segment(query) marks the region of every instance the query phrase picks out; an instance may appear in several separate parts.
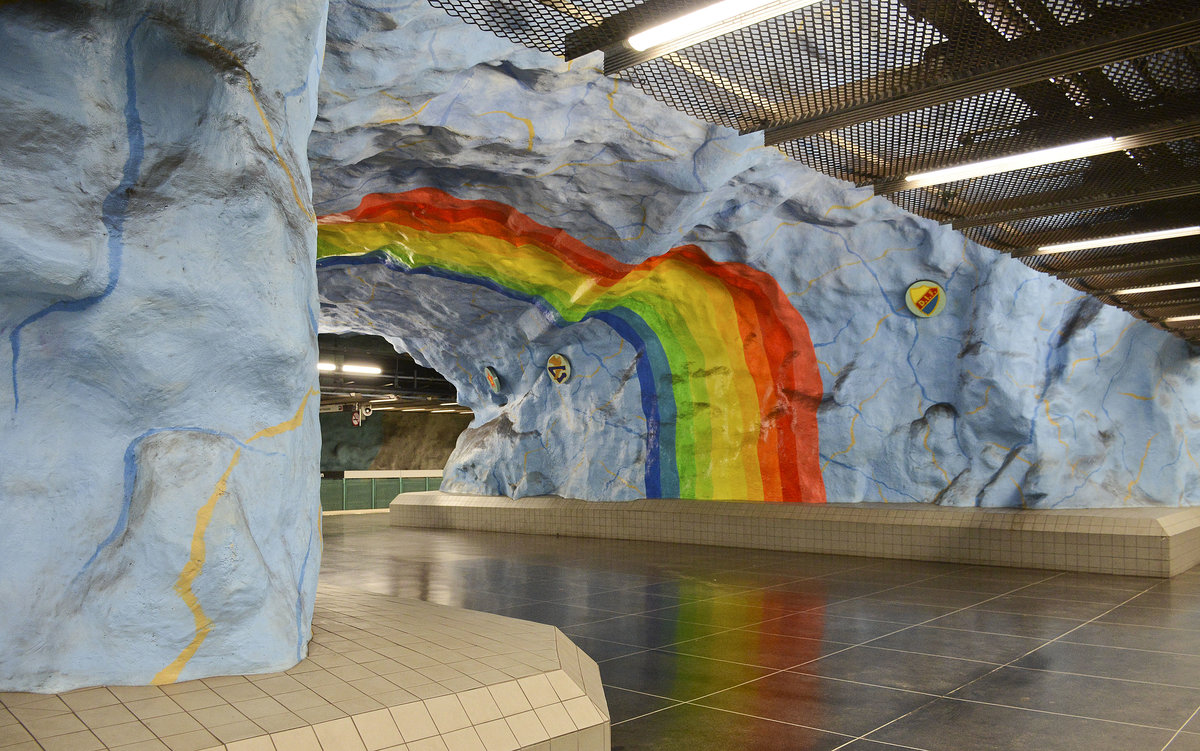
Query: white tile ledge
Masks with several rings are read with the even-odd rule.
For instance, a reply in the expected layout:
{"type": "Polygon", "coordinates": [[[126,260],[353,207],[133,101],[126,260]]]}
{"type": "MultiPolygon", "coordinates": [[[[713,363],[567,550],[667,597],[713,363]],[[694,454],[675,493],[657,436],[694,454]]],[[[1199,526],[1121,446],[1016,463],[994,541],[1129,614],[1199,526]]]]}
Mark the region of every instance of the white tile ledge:
{"type": "Polygon", "coordinates": [[[1026,510],[1022,509],[944,507],[927,504],[854,503],[822,505],[646,499],[624,502],[590,502],[549,496],[514,499],[430,491],[398,495],[389,508],[391,525],[544,534],[699,544],[807,552],[1168,577],[1200,563],[1200,507],[1162,507],[1026,510]]]}

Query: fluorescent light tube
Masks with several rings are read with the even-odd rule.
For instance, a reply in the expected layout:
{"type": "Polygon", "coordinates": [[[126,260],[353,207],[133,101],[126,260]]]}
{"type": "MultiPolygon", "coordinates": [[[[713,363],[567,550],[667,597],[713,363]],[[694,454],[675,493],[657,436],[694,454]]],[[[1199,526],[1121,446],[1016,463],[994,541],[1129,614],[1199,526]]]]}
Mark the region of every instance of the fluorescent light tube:
{"type": "Polygon", "coordinates": [[[1190,236],[1200,234],[1200,226],[1187,227],[1126,235],[1050,245],[1039,247],[1038,251],[1044,253],[1052,253],[1065,252],[1103,247],[1124,245],[1190,236]]]}
{"type": "Polygon", "coordinates": [[[427,411],[427,408],[423,407],[416,407],[414,408],[402,408],[398,411],[406,412],[427,411]]]}
{"type": "Polygon", "coordinates": [[[1143,287],[1123,289],[1112,292],[1113,295],[1131,295],[1155,292],[1159,292],[1195,288],[1200,287],[1200,281],[1192,281],[1194,282],[1174,283],[1143,287]]]}
{"type": "Polygon", "coordinates": [[[327,372],[336,370],[336,366],[334,363],[326,362],[318,362],[317,367],[319,371],[327,372]]]}
{"type": "Polygon", "coordinates": [[[432,409],[430,413],[455,413],[459,411],[455,409],[432,409]]]}
{"type": "Polygon", "coordinates": [[[1119,150],[1113,137],[1106,137],[1097,139],[1020,154],[911,175],[906,178],[906,189],[928,186],[1021,169],[1100,154],[1119,150]]]}
{"type": "Polygon", "coordinates": [[[655,47],[667,45],[686,38],[686,43],[673,49],[695,44],[819,2],[819,0],[723,0],[630,36],[628,42],[630,47],[639,52],[655,47]]]}
{"type": "Polygon", "coordinates": [[[1163,319],[1163,322],[1169,323],[1180,322],[1184,322],[1200,320],[1200,314],[1176,316],[1163,319]]]}
{"type": "Polygon", "coordinates": [[[461,406],[456,402],[449,402],[447,403],[441,403],[440,406],[444,407],[457,406],[461,406]]]}
{"type": "Polygon", "coordinates": [[[348,364],[344,364],[341,369],[341,371],[346,373],[372,375],[380,375],[382,371],[381,367],[373,366],[348,364]]]}

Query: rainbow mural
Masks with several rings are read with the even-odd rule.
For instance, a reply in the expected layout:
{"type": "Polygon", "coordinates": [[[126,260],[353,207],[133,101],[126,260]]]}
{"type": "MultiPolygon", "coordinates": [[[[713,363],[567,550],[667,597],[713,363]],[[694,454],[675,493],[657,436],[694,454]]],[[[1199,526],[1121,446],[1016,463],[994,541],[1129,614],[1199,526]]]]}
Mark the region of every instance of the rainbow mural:
{"type": "Polygon", "coordinates": [[[430,275],[481,286],[536,306],[553,324],[564,326],[594,318],[606,324],[635,348],[643,413],[648,425],[644,487],[647,497],[783,501],[824,503],[825,495],[818,454],[817,408],[822,396],[822,385],[806,323],[771,276],[742,264],[715,262],[696,246],[681,246],[635,265],[623,263],[558,230],[541,225],[507,205],[490,201],[463,201],[433,188],[400,193],[367,195],[356,209],[318,218],[318,267],[379,263],[399,273],[430,275]]]}

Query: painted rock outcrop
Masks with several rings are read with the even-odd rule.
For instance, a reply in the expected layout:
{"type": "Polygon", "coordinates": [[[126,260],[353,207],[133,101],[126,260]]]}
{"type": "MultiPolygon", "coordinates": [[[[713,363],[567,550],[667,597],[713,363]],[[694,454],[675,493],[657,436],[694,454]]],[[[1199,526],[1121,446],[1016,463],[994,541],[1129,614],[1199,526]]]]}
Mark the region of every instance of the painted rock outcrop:
{"type": "MultiPolygon", "coordinates": [[[[345,263],[320,268],[324,324],[335,330],[381,333],[454,381],[477,416],[447,468],[446,489],[515,495],[551,493],[605,501],[648,495],[799,500],[931,502],[956,505],[1067,507],[1197,503],[1200,371],[1194,348],[935,224],[906,214],[885,200],[809,170],[746,137],[692,120],[599,73],[597,56],[568,63],[506,42],[418,2],[355,2],[332,2],[317,124],[310,145],[317,213],[328,216],[356,210],[367,196],[433,188],[462,201],[494,201],[619,263],[636,266],[690,245],[718,264],[737,264],[771,276],[783,295],[771,301],[773,316],[800,315],[812,344],[783,354],[813,360],[820,375],[816,462],[825,494],[756,491],[773,486],[769,466],[779,450],[746,440],[746,430],[714,429],[740,397],[716,387],[698,350],[734,333],[752,353],[763,342],[732,315],[692,322],[703,345],[672,372],[706,388],[677,389],[675,407],[689,422],[671,424],[688,448],[685,475],[719,477],[733,454],[741,465],[738,482],[662,484],[644,403],[655,401],[637,371],[649,353],[621,351],[591,378],[556,388],[543,370],[546,355],[570,347],[579,373],[590,374],[627,339],[594,317],[565,327],[548,320],[536,302],[514,300],[506,291],[537,276],[519,266],[478,271],[470,281],[434,275],[399,283],[377,262],[356,282],[345,263]],[[904,305],[905,289],[918,280],[934,280],[945,288],[944,312],[921,320],[904,305]],[[504,375],[505,393],[494,398],[481,379],[486,364],[504,375]],[[393,283],[405,292],[370,297],[393,283]]],[[[807,402],[773,386],[756,395],[762,404],[783,404],[790,421],[807,402]]],[[[779,413],[757,411],[766,444],[779,413]]],[[[399,254],[429,251],[420,239],[393,247],[399,254]]]]}
{"type": "Polygon", "coordinates": [[[0,6],[0,105],[5,113],[0,143],[0,288],[0,508],[0,690],[58,691],[84,685],[165,682],[199,676],[283,669],[305,653],[319,563],[315,287],[312,273],[314,234],[305,146],[315,111],[315,90],[324,35],[323,3],[222,2],[10,3],[0,6]]]}

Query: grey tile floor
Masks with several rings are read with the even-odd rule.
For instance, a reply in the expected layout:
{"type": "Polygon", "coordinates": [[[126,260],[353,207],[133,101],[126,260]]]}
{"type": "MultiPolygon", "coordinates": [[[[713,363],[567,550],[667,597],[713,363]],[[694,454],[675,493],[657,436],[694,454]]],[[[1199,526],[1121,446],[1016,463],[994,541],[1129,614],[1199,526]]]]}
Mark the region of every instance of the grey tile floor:
{"type": "Polygon", "coordinates": [[[1200,751],[1200,568],[1166,580],[663,544],[490,533],[413,530],[388,527],[386,515],[326,517],[322,582],[556,624],[599,663],[612,716],[613,749],[877,751],[982,751],[992,749],[1118,751],[1200,751]]]}

